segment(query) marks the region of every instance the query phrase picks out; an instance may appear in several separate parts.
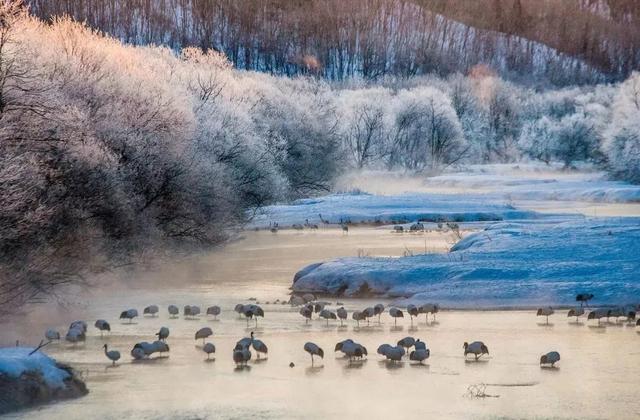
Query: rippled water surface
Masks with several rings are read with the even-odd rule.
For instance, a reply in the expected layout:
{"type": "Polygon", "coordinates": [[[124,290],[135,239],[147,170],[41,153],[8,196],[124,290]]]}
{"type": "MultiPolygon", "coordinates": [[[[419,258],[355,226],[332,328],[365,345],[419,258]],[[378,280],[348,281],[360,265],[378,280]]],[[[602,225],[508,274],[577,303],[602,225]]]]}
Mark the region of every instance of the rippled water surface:
{"type": "MultiPolygon", "coordinates": [[[[16,418],[213,418],[414,418],[481,417],[640,418],[640,335],[634,325],[574,323],[560,311],[551,317],[549,326],[530,312],[443,311],[429,324],[421,317],[412,323],[406,318],[396,326],[386,313],[379,322],[357,326],[351,320],[344,326],[315,319],[307,325],[294,308],[272,302],[287,299],[292,276],[302,265],[327,258],[346,255],[401,255],[406,252],[437,252],[447,248],[451,239],[442,234],[394,235],[383,229],[354,229],[347,238],[336,230],[299,233],[247,232],[242,239],[212,254],[184,264],[164,267],[132,288],[115,282],[108,290],[78,295],[68,307],[38,305],[0,331],[0,338],[5,345],[16,340],[36,345],[44,328],[52,325],[62,330],[74,319],[84,319],[90,324],[88,341],[81,344],[54,343],[45,348],[48,354],[81,370],[91,392],[87,396],[9,415],[16,418]],[[374,352],[380,343],[394,343],[407,335],[421,338],[431,348],[431,357],[424,366],[405,361],[393,365],[384,361],[374,352]],[[235,342],[252,331],[270,347],[267,360],[253,358],[246,369],[236,369],[230,355],[235,342]],[[152,340],[160,326],[170,327],[170,355],[133,363],[128,353],[135,342],[152,340]],[[170,319],[166,311],[167,304],[221,305],[223,311],[218,321],[202,315],[198,320],[170,319]],[[352,363],[332,351],[336,342],[350,337],[368,347],[369,356],[365,361],[352,363]],[[255,297],[265,310],[265,318],[249,324],[232,311],[234,304],[247,302],[255,297]],[[482,339],[490,347],[490,357],[479,362],[464,361],[462,342],[482,339]],[[131,307],[141,309],[152,303],[162,307],[158,318],[139,317],[129,324],[116,319],[121,310],[131,307]],[[210,340],[217,346],[215,360],[208,361],[193,333],[205,325],[215,331],[210,340]],[[554,349],[563,355],[557,369],[540,369],[539,356],[554,349]],[[306,341],[313,341],[325,349],[325,358],[313,364],[302,348],[306,341]],[[103,343],[122,352],[121,363],[112,368],[102,352],[103,343]],[[103,337],[91,326],[97,317],[111,321],[112,332],[103,337]],[[485,397],[468,397],[468,387],[486,383],[485,397]]],[[[348,310],[361,309],[378,301],[369,300],[342,300],[348,310]]]]}

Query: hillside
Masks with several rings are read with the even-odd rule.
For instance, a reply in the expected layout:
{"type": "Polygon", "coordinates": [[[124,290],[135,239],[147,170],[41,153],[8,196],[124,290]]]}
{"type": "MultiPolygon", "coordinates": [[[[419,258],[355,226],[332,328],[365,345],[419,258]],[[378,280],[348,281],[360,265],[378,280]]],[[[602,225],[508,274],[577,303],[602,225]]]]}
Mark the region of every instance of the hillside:
{"type": "Polygon", "coordinates": [[[408,76],[431,73],[445,75],[455,72],[467,73],[478,64],[487,64],[501,75],[513,80],[542,81],[559,85],[623,79],[640,66],[640,30],[628,23],[637,21],[637,7],[625,1],[588,1],[582,0],[539,2],[530,0],[484,0],[475,2],[427,0],[312,1],[274,0],[263,2],[220,0],[205,2],[193,0],[155,0],[83,2],[30,0],[32,13],[46,19],[67,14],[126,42],[137,44],[164,44],[176,49],[191,45],[223,51],[237,68],[262,71],[280,75],[317,74],[333,81],[357,76],[373,79],[389,76],[408,76]]]}

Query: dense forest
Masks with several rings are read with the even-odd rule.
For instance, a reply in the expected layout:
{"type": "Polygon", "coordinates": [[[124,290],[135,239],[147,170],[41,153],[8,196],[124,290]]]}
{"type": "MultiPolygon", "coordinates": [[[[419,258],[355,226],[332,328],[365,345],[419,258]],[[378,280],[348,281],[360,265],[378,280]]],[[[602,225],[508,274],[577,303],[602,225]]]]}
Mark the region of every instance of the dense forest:
{"type": "Polygon", "coordinates": [[[624,82],[545,89],[515,83],[500,76],[491,65],[474,65],[466,73],[434,74],[404,78],[384,78],[375,84],[358,79],[336,83],[312,76],[286,77],[235,69],[232,59],[212,49],[130,45],[65,16],[45,22],[29,14],[19,1],[0,2],[0,304],[33,300],[55,292],[58,284],[82,281],[90,275],[160,255],[219,244],[264,204],[330,191],[335,178],[348,169],[374,168],[432,174],[460,164],[530,160],[559,161],[568,167],[585,162],[605,169],[618,178],[640,183],[640,73],[632,73],[624,82]]]}
{"type": "Polygon", "coordinates": [[[128,43],[166,45],[177,50],[190,45],[225,53],[235,68],[268,72],[279,75],[317,74],[332,81],[358,77],[377,79],[387,76],[405,77],[435,73],[442,76],[457,72],[467,73],[473,66],[482,63],[490,66],[504,78],[521,82],[550,82],[557,85],[621,80],[640,67],[640,25],[638,21],[638,8],[634,0],[486,0],[472,1],[416,0],[274,0],[262,1],[240,0],[112,0],[90,1],[60,0],[29,0],[32,12],[43,20],[67,14],[128,43]]]}

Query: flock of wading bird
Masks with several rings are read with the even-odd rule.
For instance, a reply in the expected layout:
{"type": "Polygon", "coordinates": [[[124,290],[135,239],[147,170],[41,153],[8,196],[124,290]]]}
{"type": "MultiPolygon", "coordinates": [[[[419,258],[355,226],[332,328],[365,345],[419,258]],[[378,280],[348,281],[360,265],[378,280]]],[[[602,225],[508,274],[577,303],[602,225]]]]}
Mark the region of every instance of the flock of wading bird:
{"type": "MultiPolygon", "coordinates": [[[[430,350],[425,342],[420,339],[408,336],[398,341],[396,345],[384,343],[378,347],[377,353],[391,362],[400,362],[405,355],[412,361],[422,363],[430,357],[430,350]]],[[[315,314],[326,321],[339,320],[341,326],[348,318],[348,311],[341,305],[335,312],[326,308],[330,302],[318,301],[312,293],[293,297],[287,302],[274,301],[300,307],[299,313],[305,318],[305,323],[309,322],[315,314]]],[[[257,359],[268,354],[268,346],[251,332],[249,337],[245,337],[237,342],[232,351],[232,358],[237,367],[245,367],[252,357],[252,349],[256,354],[257,359]]],[[[587,320],[596,319],[599,326],[604,317],[609,324],[611,318],[615,318],[615,323],[624,322],[640,326],[640,318],[636,323],[636,312],[640,309],[640,305],[628,305],[618,307],[593,309],[588,312],[587,320]]],[[[130,353],[134,360],[145,360],[155,353],[161,354],[171,351],[167,342],[170,332],[169,327],[161,327],[155,335],[157,339],[151,342],[140,342],[135,344],[130,353]]],[[[413,318],[424,314],[428,323],[430,314],[434,322],[440,309],[438,304],[428,303],[420,306],[409,304],[404,311],[395,307],[389,308],[388,313],[394,320],[394,324],[407,313],[413,322],[413,318]]],[[[351,362],[361,360],[368,355],[367,347],[350,339],[336,343],[334,351],[343,353],[351,362]]],[[[380,325],[380,316],[385,312],[384,304],[377,304],[360,311],[352,311],[351,317],[359,327],[360,322],[368,322],[375,317],[380,325]]],[[[264,317],[264,310],[257,304],[237,304],[234,309],[240,317],[245,316],[248,326],[250,320],[254,320],[257,327],[257,317],[264,317]]],[[[87,326],[85,321],[73,321],[64,338],[72,344],[86,340],[87,326]]],[[[194,340],[202,340],[202,350],[210,361],[216,350],[214,343],[205,341],[214,334],[210,327],[204,327],[197,330],[194,335],[194,340]]],[[[465,360],[470,353],[476,361],[489,353],[489,349],[481,340],[463,344],[465,360]]],[[[581,306],[568,310],[567,317],[575,317],[577,324],[594,295],[584,293],[576,295],[576,300],[581,306]]],[[[311,357],[312,366],[316,357],[324,358],[324,350],[315,343],[308,342],[302,347],[311,357]]],[[[556,351],[550,351],[540,357],[540,365],[554,367],[560,359],[560,354],[556,351]]],[[[184,319],[200,319],[200,306],[186,305],[182,311],[184,319]]],[[[114,365],[122,357],[118,350],[109,350],[108,345],[103,344],[104,354],[114,365]]],[[[137,309],[129,309],[121,312],[119,318],[129,323],[139,315],[137,309]]],[[[93,326],[102,333],[111,331],[111,326],[105,319],[98,319],[93,326]]],[[[549,325],[549,317],[556,312],[550,307],[545,307],[537,309],[537,315],[546,317],[545,324],[549,325]]],[[[143,316],[158,317],[159,310],[158,305],[150,305],[143,310],[143,316]]],[[[220,306],[211,306],[206,309],[206,316],[212,316],[216,319],[222,313],[220,306]]],[[[50,341],[60,340],[61,336],[57,330],[50,329],[45,332],[45,338],[50,341]]],[[[179,307],[170,304],[167,309],[170,318],[177,319],[180,314],[179,307]]],[[[292,361],[289,367],[295,367],[292,361]]]]}

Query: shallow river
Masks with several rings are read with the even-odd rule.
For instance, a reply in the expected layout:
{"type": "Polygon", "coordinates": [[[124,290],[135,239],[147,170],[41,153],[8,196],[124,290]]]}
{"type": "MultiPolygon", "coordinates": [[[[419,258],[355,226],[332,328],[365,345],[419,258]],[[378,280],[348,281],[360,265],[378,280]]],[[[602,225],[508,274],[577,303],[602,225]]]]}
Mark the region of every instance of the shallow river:
{"type": "MultiPolygon", "coordinates": [[[[305,264],[332,257],[348,255],[401,255],[407,252],[435,252],[447,249],[452,239],[436,233],[421,235],[394,235],[383,229],[359,228],[344,236],[335,229],[312,232],[246,232],[243,238],[222,249],[183,264],[164,267],[142,281],[136,279],[135,288],[115,282],[102,293],[83,293],[71,298],[68,306],[41,305],[30,309],[27,315],[2,327],[0,339],[4,345],[16,341],[36,345],[44,328],[51,325],[63,330],[74,319],[83,319],[90,323],[88,340],[82,344],[53,343],[45,351],[59,360],[68,362],[81,371],[91,392],[87,396],[12,414],[7,417],[36,419],[75,418],[359,418],[422,417],[441,418],[516,417],[535,418],[640,418],[640,336],[635,327],[617,324],[570,323],[563,311],[551,317],[549,326],[530,312],[502,312],[442,311],[433,323],[405,318],[397,327],[386,313],[377,324],[356,326],[351,320],[344,326],[315,319],[307,325],[295,308],[271,302],[287,299],[293,273],[305,264]],[[395,342],[408,334],[427,342],[432,356],[424,366],[405,361],[389,365],[375,352],[378,344],[395,342]],[[270,347],[267,360],[252,360],[246,369],[237,370],[230,357],[233,344],[252,330],[270,347]],[[170,356],[132,363],[129,352],[135,341],[151,341],[160,326],[170,327],[170,356]],[[217,321],[202,315],[199,320],[168,319],[167,304],[222,305],[223,312],[217,321]],[[368,347],[369,357],[364,362],[352,363],[332,351],[336,342],[350,337],[368,347]],[[247,302],[255,297],[265,310],[265,318],[249,325],[232,311],[234,304],[247,302]],[[121,310],[134,306],[140,311],[148,304],[157,304],[162,308],[158,318],[139,318],[129,325],[116,319],[121,310]],[[464,361],[462,343],[480,339],[488,345],[491,357],[479,362],[464,361]],[[214,332],[211,341],[217,346],[215,361],[208,361],[193,333],[202,326],[210,326],[214,332]],[[539,356],[554,349],[563,355],[557,369],[540,369],[539,356]],[[326,357],[313,365],[302,347],[309,340],[324,348],[326,357]],[[124,355],[117,367],[110,367],[100,348],[104,342],[124,355]],[[102,338],[91,325],[99,317],[111,322],[112,332],[102,338]],[[468,387],[486,383],[485,397],[469,396],[468,387]]],[[[372,300],[341,300],[349,311],[372,305],[372,300]]]]}

